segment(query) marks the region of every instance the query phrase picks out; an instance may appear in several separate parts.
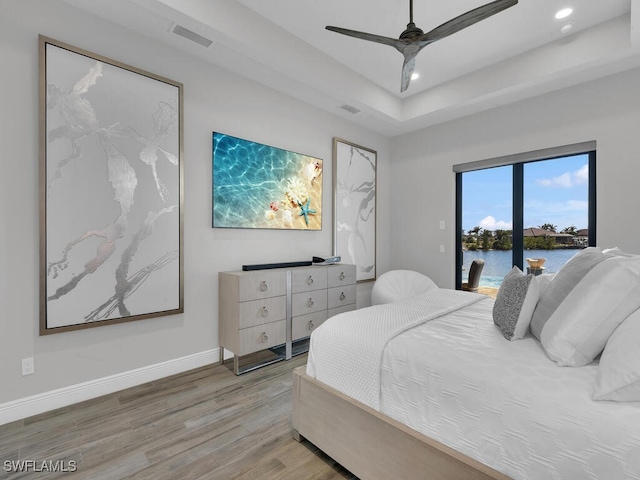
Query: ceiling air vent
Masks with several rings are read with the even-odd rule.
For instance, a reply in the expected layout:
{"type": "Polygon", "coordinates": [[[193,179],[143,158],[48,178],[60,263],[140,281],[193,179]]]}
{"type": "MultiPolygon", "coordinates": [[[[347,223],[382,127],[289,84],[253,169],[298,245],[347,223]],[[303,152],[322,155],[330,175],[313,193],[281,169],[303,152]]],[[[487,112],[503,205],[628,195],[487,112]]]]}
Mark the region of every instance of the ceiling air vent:
{"type": "Polygon", "coordinates": [[[181,26],[176,24],[171,30],[171,32],[198,44],[206,48],[210,46],[214,42],[192,31],[181,26]]]}
{"type": "Polygon", "coordinates": [[[350,105],[346,104],[344,106],[343,104],[340,108],[352,114],[356,114],[361,112],[362,111],[350,105]]]}

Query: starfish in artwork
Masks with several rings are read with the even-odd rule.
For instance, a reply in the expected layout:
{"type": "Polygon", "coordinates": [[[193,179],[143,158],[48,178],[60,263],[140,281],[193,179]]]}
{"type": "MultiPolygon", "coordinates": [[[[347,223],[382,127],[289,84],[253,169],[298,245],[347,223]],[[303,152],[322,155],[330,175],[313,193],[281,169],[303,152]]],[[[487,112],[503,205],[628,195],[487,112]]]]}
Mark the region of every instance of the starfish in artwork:
{"type": "Polygon", "coordinates": [[[304,204],[298,203],[301,209],[299,216],[304,216],[305,222],[308,227],[309,223],[308,215],[317,213],[316,210],[310,208],[310,198],[308,198],[306,204],[304,204]]]}

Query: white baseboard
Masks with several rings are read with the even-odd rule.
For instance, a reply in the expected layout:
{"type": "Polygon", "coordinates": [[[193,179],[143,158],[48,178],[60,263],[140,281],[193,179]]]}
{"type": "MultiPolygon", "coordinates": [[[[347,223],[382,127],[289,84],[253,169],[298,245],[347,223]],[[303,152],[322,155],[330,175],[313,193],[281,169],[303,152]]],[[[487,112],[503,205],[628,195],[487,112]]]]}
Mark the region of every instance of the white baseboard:
{"type": "Polygon", "coordinates": [[[118,391],[203,366],[219,362],[219,348],[210,350],[156,364],[78,384],[46,392],[32,396],[0,404],[0,425],[8,423],[42,413],[118,391]]]}

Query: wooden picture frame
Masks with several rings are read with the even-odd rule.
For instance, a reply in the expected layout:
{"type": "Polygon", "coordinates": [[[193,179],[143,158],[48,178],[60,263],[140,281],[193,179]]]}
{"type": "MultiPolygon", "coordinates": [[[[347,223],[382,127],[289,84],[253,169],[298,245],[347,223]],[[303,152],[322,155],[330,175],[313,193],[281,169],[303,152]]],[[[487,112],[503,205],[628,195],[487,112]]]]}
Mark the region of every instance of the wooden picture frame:
{"type": "Polygon", "coordinates": [[[376,223],[377,151],[337,138],[333,138],[333,177],[334,209],[333,256],[340,256],[344,262],[356,265],[357,282],[376,281],[376,223]]]}
{"type": "Polygon", "coordinates": [[[183,103],[182,84],[46,37],[39,36],[40,102],[40,335],[56,333],[184,312],[183,252],[183,172],[182,153],[183,103]]]}

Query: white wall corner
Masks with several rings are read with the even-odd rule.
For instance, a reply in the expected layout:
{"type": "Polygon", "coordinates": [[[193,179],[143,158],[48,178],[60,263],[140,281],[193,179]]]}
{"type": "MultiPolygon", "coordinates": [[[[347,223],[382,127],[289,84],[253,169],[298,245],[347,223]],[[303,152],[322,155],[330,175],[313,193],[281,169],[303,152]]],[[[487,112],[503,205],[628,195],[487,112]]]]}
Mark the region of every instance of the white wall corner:
{"type": "Polygon", "coordinates": [[[0,405],[0,425],[8,423],[108,394],[197,368],[219,362],[219,348],[206,351],[125,372],[62,388],[5,403],[0,405]]]}

